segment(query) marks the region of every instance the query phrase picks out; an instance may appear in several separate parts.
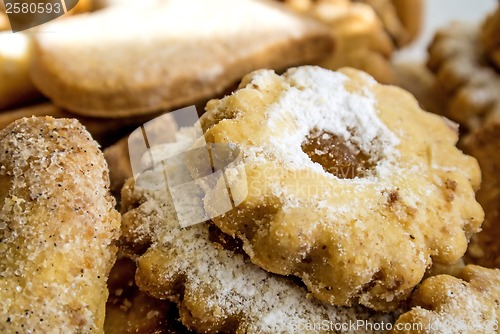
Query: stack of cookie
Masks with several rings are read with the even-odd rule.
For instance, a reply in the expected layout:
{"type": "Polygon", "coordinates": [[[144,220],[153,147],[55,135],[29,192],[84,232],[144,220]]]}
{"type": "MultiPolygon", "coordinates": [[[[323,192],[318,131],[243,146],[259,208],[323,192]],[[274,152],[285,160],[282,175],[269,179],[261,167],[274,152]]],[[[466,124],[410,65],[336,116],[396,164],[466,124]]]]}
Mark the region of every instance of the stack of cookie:
{"type": "MultiPolygon", "coordinates": [[[[225,176],[205,183],[206,169],[197,155],[185,161],[200,187],[179,198],[179,192],[169,192],[164,176],[176,165],[157,165],[127,182],[122,192],[122,250],[137,263],[136,282],[140,290],[154,297],[175,302],[179,309],[181,322],[191,330],[200,333],[260,333],[339,332],[351,324],[354,331],[364,333],[392,331],[398,333],[441,332],[459,331],[463,322],[485,326],[483,333],[489,332],[498,320],[499,271],[473,266],[458,268],[456,264],[465,253],[469,238],[479,231],[484,213],[473,197],[481,179],[477,162],[454,147],[458,139],[457,128],[442,118],[422,111],[411,96],[398,88],[379,85],[364,73],[346,69],[336,73],[315,67],[300,67],[280,76],[271,71],[258,71],[245,77],[235,93],[220,100],[209,101],[201,121],[206,141],[216,145],[226,143],[241,148],[243,166],[225,169],[225,176]],[[177,209],[180,202],[193,208],[202,207],[211,218],[210,222],[182,228],[177,209]],[[431,278],[424,280],[425,271],[433,265],[457,269],[457,278],[434,271],[431,278]],[[244,198],[235,208],[224,212],[228,192],[235,203],[244,198]]],[[[170,144],[151,148],[151,154],[169,155],[176,150],[170,144]]],[[[463,333],[476,333],[476,328],[463,333]]]]}
{"type": "Polygon", "coordinates": [[[308,15],[328,25],[337,41],[337,48],[331,56],[318,63],[320,66],[331,69],[338,69],[345,66],[357,68],[367,72],[383,83],[397,83],[396,74],[391,64],[390,60],[394,51],[406,45],[416,38],[421,29],[422,4],[421,0],[364,0],[360,1],[342,0],[285,0],[286,4],[295,11],[308,15]]]}
{"type": "MultiPolygon", "coordinates": [[[[244,1],[237,5],[223,0],[209,5],[205,2],[196,5],[197,11],[193,11],[188,5],[152,1],[141,6],[141,12],[137,12],[136,1],[101,1],[94,5],[101,10],[39,27],[40,33],[28,34],[5,32],[0,34],[0,108],[3,109],[0,126],[4,126],[21,117],[47,115],[58,117],[77,117],[103,146],[108,146],[138,126],[167,110],[204,101],[222,93],[248,72],[260,68],[284,69],[289,66],[307,63],[325,56],[332,50],[334,42],[326,29],[319,24],[265,4],[244,1]],[[27,104],[42,99],[40,92],[49,99],[48,103],[16,110],[7,109],[20,104],[27,104]],[[102,36],[98,40],[90,36],[102,36]],[[222,13],[230,14],[225,19],[222,13]]],[[[119,193],[124,177],[114,189],[119,193]]]]}
{"type": "MultiPolygon", "coordinates": [[[[500,167],[488,159],[497,149],[498,126],[492,115],[461,143],[477,160],[456,149],[459,136],[456,124],[422,110],[415,98],[398,87],[380,85],[369,74],[349,68],[330,71],[347,65],[363,69],[382,82],[397,82],[390,60],[392,53],[412,41],[420,29],[421,0],[286,0],[284,5],[273,1],[239,0],[176,0],[162,1],[100,0],[82,1],[78,11],[88,12],[41,26],[36,34],[19,36],[19,47],[12,52],[12,33],[8,43],[0,43],[0,66],[0,89],[0,225],[0,319],[0,332],[151,333],[450,333],[491,333],[499,320],[500,278],[497,235],[500,167]],[[196,104],[202,117],[192,126],[173,116],[186,115],[189,107],[169,114],[164,112],[196,104]],[[121,215],[113,208],[116,198],[121,215]]],[[[497,22],[493,17],[483,28],[484,64],[496,64],[498,57],[495,29],[497,22]]]]}
{"type": "MultiPolygon", "coordinates": [[[[0,111],[22,105],[33,103],[41,99],[41,95],[33,83],[30,77],[29,68],[33,55],[31,40],[32,35],[21,32],[14,34],[11,32],[11,28],[4,4],[0,1],[0,111]]],[[[76,6],[68,12],[68,16],[85,13],[93,9],[93,2],[90,0],[80,0],[76,6]]],[[[29,17],[29,13],[22,17],[29,17]]]]}

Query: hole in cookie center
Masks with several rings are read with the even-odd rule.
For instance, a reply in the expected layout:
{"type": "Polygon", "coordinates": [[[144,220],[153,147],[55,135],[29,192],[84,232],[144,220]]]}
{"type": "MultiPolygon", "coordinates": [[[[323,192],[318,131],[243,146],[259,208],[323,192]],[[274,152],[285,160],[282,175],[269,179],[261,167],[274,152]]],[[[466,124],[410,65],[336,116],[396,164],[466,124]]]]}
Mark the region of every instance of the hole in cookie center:
{"type": "Polygon", "coordinates": [[[369,155],[364,152],[356,145],[352,143],[348,143],[341,137],[325,131],[313,130],[308,135],[302,145],[302,150],[309,156],[312,161],[320,164],[325,171],[343,179],[352,179],[358,177],[363,177],[375,166],[369,155]]]}

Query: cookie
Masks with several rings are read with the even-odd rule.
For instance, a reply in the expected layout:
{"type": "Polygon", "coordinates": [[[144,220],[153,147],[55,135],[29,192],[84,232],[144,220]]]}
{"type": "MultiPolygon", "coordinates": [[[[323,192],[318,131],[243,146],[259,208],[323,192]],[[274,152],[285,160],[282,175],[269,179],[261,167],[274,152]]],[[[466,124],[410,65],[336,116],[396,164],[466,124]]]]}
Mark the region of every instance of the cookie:
{"type": "Polygon", "coordinates": [[[389,60],[394,50],[393,43],[372,7],[362,3],[353,3],[349,1],[326,0],[322,1],[304,1],[290,0],[284,2],[290,7],[296,11],[307,15],[329,26],[336,41],[334,51],[331,55],[316,63],[322,67],[335,70],[346,66],[353,67],[367,72],[373,76],[381,83],[395,83],[395,74],[389,60]]]}
{"type": "Polygon", "coordinates": [[[367,4],[374,8],[384,25],[385,29],[395,43],[396,47],[400,48],[407,45],[417,37],[421,29],[423,13],[423,4],[421,0],[359,0],[359,1],[367,4]]]}
{"type": "MultiPolygon", "coordinates": [[[[129,142],[129,136],[126,136],[114,144],[104,150],[104,156],[108,164],[110,172],[110,189],[115,196],[119,197],[122,188],[126,180],[133,176],[132,165],[131,167],[129,151],[131,149],[136,149],[143,142],[129,142]]],[[[163,115],[161,122],[153,122],[154,127],[149,126],[148,128],[149,134],[153,136],[163,143],[171,143],[175,141],[175,134],[177,131],[177,126],[175,118],[163,115]]]]}
{"type": "Polygon", "coordinates": [[[500,319],[500,306],[498,301],[500,297],[500,269],[487,269],[477,266],[469,265],[463,269],[458,278],[446,275],[435,276],[425,280],[422,284],[411,296],[413,308],[408,312],[402,315],[395,324],[391,333],[431,333],[435,334],[454,333],[472,334],[483,333],[497,333],[500,319]]]}
{"type": "Polygon", "coordinates": [[[348,66],[361,70],[373,76],[378,82],[388,84],[393,84],[397,82],[397,75],[394,68],[388,59],[383,56],[379,53],[366,49],[360,49],[338,53],[326,58],[317,64],[320,66],[327,69],[337,69],[348,66]]]}
{"type": "MultiPolygon", "coordinates": [[[[31,40],[26,34],[20,33],[13,34],[9,31],[0,32],[0,110],[12,107],[20,104],[29,102],[40,97],[40,95],[31,81],[29,74],[29,67],[32,57],[32,51],[31,40]]],[[[0,12],[0,25],[2,20],[0,12]]]]}
{"type": "Polygon", "coordinates": [[[419,62],[409,63],[399,63],[394,64],[397,80],[396,78],[397,85],[414,95],[422,109],[439,115],[447,115],[447,97],[438,85],[435,77],[431,71],[426,68],[425,64],[419,62]]]}
{"type": "Polygon", "coordinates": [[[1,7],[0,9],[0,31],[10,30],[10,26],[7,15],[3,12],[1,11],[1,7]]]}
{"type": "Polygon", "coordinates": [[[491,61],[500,70],[500,5],[496,11],[487,18],[483,24],[481,28],[481,34],[480,38],[482,43],[483,48],[491,61]]]}
{"type": "Polygon", "coordinates": [[[433,41],[429,47],[429,54],[428,67],[435,73],[439,87],[448,95],[448,109],[446,113],[447,117],[461,124],[469,130],[473,130],[479,127],[500,105],[500,74],[490,65],[481,49],[479,38],[480,31],[478,26],[458,22],[454,22],[438,31],[433,41]]]}
{"type": "Polygon", "coordinates": [[[19,120],[0,131],[0,208],[0,255],[0,299],[0,333],[50,333],[56,331],[68,333],[103,333],[103,327],[107,295],[106,282],[108,273],[114,263],[117,249],[114,243],[119,235],[120,215],[114,208],[115,202],[109,193],[109,180],[105,161],[96,142],[91,139],[90,134],[75,120],[32,117],[19,120]]]}
{"type": "MultiPolygon", "coordinates": [[[[309,297],[306,289],[294,280],[273,275],[250,263],[241,250],[237,241],[229,238],[207,223],[194,225],[186,228],[180,227],[170,195],[163,185],[163,171],[160,169],[143,173],[135,184],[132,178],[126,182],[122,192],[123,232],[121,241],[138,254],[136,280],[141,290],[157,298],[171,300],[178,304],[181,322],[192,330],[202,333],[273,333],[316,332],[336,332],[335,326],[363,321],[367,326],[360,329],[360,333],[375,333],[375,324],[391,323],[395,320],[393,314],[375,313],[359,306],[348,308],[336,307],[322,303],[309,297]]],[[[194,196],[184,199],[190,202],[199,197],[194,196]]]]}
{"type": "Polygon", "coordinates": [[[306,13],[310,13],[315,11],[326,17],[339,16],[339,8],[344,7],[356,6],[359,4],[369,5],[377,16],[386,34],[390,37],[392,42],[396,48],[400,48],[408,44],[416,38],[420,32],[422,26],[423,10],[423,4],[421,0],[323,0],[282,0],[286,3],[293,9],[299,12],[306,13]]]}
{"type": "MultiPolygon", "coordinates": [[[[148,121],[159,114],[154,114],[146,116],[115,119],[107,119],[78,116],[67,111],[50,103],[42,103],[26,107],[12,110],[7,110],[0,112],[0,130],[13,122],[24,117],[39,116],[50,116],[56,118],[78,118],[78,120],[102,147],[106,147],[114,143],[132,130],[148,121]]],[[[167,125],[166,130],[170,129],[167,125]]],[[[113,177],[111,177],[113,184],[113,177]]]]}
{"type": "Polygon", "coordinates": [[[243,0],[236,2],[228,0],[203,1],[197,0],[188,3],[181,0],[157,1],[125,6],[114,6],[86,15],[78,16],[46,25],[42,31],[61,32],[49,34],[40,33],[35,36],[35,55],[31,75],[36,86],[56,104],[74,112],[87,116],[118,117],[144,114],[191,104],[216,95],[248,72],[260,68],[285,68],[294,64],[308,63],[329,53],[334,45],[329,32],[317,23],[292,14],[277,5],[271,5],[262,1],[243,0]]]}
{"type": "Polygon", "coordinates": [[[106,318],[104,328],[106,334],[124,334],[143,333],[166,334],[187,334],[192,333],[178,322],[178,312],[174,304],[170,302],[153,298],[140,291],[135,283],[136,264],[128,258],[123,257],[117,260],[110,273],[108,283],[108,287],[110,295],[106,305],[106,318]]]}
{"type": "Polygon", "coordinates": [[[406,42],[407,44],[415,40],[419,35],[422,29],[424,20],[424,7],[425,3],[421,0],[391,0],[396,10],[396,12],[402,24],[406,31],[406,33],[409,38],[406,42]]]}
{"type": "Polygon", "coordinates": [[[500,151],[500,121],[496,120],[487,123],[482,127],[465,137],[462,142],[462,147],[465,152],[475,157],[479,161],[483,176],[483,180],[481,188],[477,194],[477,199],[484,209],[485,213],[485,220],[482,226],[482,231],[472,238],[467,255],[468,262],[491,268],[500,268],[500,162],[498,155],[500,151]]]}
{"type": "MultiPolygon", "coordinates": [[[[234,209],[213,219],[213,223],[224,232],[241,240],[252,262],[273,273],[299,276],[315,297],[336,305],[350,305],[357,302],[377,310],[390,310],[403,301],[420,281],[431,262],[454,263],[464,255],[470,236],[478,232],[483,219],[483,211],[473,196],[480,184],[480,171],[476,160],[463,154],[455,146],[458,139],[456,128],[439,116],[422,111],[413,97],[399,88],[377,84],[371,77],[357,70],[347,69],[335,72],[315,67],[306,66],[292,69],[280,76],[268,70],[257,71],[244,78],[238,91],[223,99],[210,101],[202,118],[207,143],[234,145],[241,150],[247,180],[237,179],[238,171],[230,172],[237,185],[231,187],[233,198],[240,198],[240,189],[249,190],[246,199],[234,209]]],[[[204,198],[205,208],[210,215],[222,212],[223,199],[218,195],[225,183],[221,183],[204,198]]]]}
{"type": "Polygon", "coordinates": [[[371,6],[375,11],[381,20],[383,24],[386,31],[392,39],[394,41],[395,45],[399,47],[405,44],[407,44],[410,38],[402,23],[399,18],[395,7],[391,0],[362,0],[362,2],[367,4],[371,6]]]}

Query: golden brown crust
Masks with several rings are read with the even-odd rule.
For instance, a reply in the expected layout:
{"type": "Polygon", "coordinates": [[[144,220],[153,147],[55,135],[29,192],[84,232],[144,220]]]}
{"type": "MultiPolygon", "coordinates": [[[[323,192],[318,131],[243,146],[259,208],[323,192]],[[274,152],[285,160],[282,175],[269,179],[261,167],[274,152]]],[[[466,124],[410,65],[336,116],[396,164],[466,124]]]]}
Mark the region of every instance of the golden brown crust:
{"type": "Polygon", "coordinates": [[[107,295],[106,284],[107,276],[115,260],[116,248],[113,244],[119,233],[120,215],[114,209],[115,200],[109,195],[109,181],[106,163],[96,144],[85,129],[75,120],[32,117],[17,121],[0,131],[0,181],[2,185],[0,195],[0,255],[0,295],[2,302],[0,306],[0,331],[5,333],[24,332],[51,332],[56,328],[61,332],[103,333],[104,314],[107,295]]]}
{"type": "Polygon", "coordinates": [[[336,41],[334,53],[318,62],[319,66],[333,70],[348,66],[365,71],[375,77],[379,82],[388,83],[395,83],[395,74],[389,60],[394,50],[393,42],[385,30],[382,23],[372,7],[363,3],[355,3],[345,0],[324,0],[320,1],[300,0],[287,0],[286,4],[297,12],[305,14],[329,26],[336,41]]]}
{"type": "Polygon", "coordinates": [[[410,37],[408,33],[402,23],[393,2],[390,0],[362,0],[362,2],[367,4],[371,6],[375,11],[380,18],[383,24],[386,31],[394,42],[397,47],[401,47],[409,42],[410,37]]]}
{"type": "Polygon", "coordinates": [[[497,333],[500,319],[500,270],[488,269],[470,265],[463,269],[458,278],[446,275],[435,276],[425,280],[419,288],[412,295],[412,309],[400,317],[394,326],[392,333],[413,333],[428,334],[461,333],[465,334],[490,333],[497,333]]]}
{"type": "Polygon", "coordinates": [[[482,226],[482,231],[472,238],[466,258],[468,262],[479,265],[492,268],[500,268],[500,160],[498,156],[500,149],[500,124],[499,120],[492,120],[466,137],[461,143],[465,152],[475,157],[479,161],[483,176],[482,188],[477,192],[477,199],[482,206],[485,212],[485,220],[482,226]]]}
{"type": "Polygon", "coordinates": [[[193,104],[200,100],[213,97],[247,73],[258,68],[282,68],[315,60],[329,53],[333,46],[332,38],[325,28],[313,21],[294,15],[280,7],[263,1],[241,1],[237,3],[224,0],[186,2],[182,0],[155,2],[141,6],[139,14],[136,6],[113,6],[89,15],[48,24],[43,28],[53,31],[63,30],[65,38],[53,38],[56,34],[37,34],[36,39],[34,64],[31,69],[32,78],[38,88],[56,104],[83,115],[102,117],[119,117],[143,114],[193,104]],[[129,20],[122,19],[127,15],[137,16],[138,20],[133,26],[129,20]],[[108,24],[113,24],[113,31],[120,30],[122,34],[106,33],[108,24]],[[93,33],[100,38],[87,38],[93,33]]]}
{"type": "MultiPolygon", "coordinates": [[[[219,120],[208,124],[205,136],[209,142],[235,144],[241,149],[246,168],[248,194],[244,202],[230,212],[212,219],[222,231],[243,241],[245,251],[256,264],[272,272],[300,277],[317,298],[339,305],[348,305],[355,302],[380,310],[391,309],[404,299],[421,280],[432,256],[435,262],[454,263],[465,253],[469,237],[478,231],[483,218],[482,209],[474,198],[474,191],[479,187],[480,173],[476,160],[464,155],[455,146],[458,136],[454,128],[438,116],[423,112],[409,94],[395,87],[379,85],[363,73],[350,69],[344,69],[337,73],[313,67],[300,67],[279,76],[270,71],[258,71],[246,77],[237,92],[221,100],[210,101],[205,118],[219,120]],[[346,127],[352,138],[346,145],[360,145],[376,167],[376,171],[367,167],[366,175],[351,179],[325,172],[320,164],[302,151],[307,134],[316,129],[339,136],[346,132],[346,127]],[[390,177],[383,177],[385,168],[390,177]],[[377,147],[385,148],[380,154],[377,147]]],[[[205,208],[210,213],[216,213],[222,203],[216,195],[222,190],[217,187],[205,196],[205,208]]],[[[339,163],[337,170],[348,172],[355,166],[350,162],[345,166],[339,163]]],[[[325,148],[320,146],[316,151],[319,155],[325,148]]]]}
{"type": "Polygon", "coordinates": [[[400,20],[406,31],[406,33],[409,38],[406,42],[406,44],[415,40],[419,35],[421,31],[423,23],[424,7],[424,2],[421,0],[391,0],[396,10],[398,16],[400,20]]]}
{"type": "MultiPolygon", "coordinates": [[[[130,248],[139,251],[138,266],[136,281],[141,290],[157,298],[172,300],[178,304],[182,322],[190,328],[200,333],[283,333],[304,332],[307,325],[318,325],[323,321],[337,323],[347,323],[359,320],[371,325],[382,322],[394,322],[394,315],[371,312],[361,307],[344,308],[325,305],[309,297],[306,289],[294,281],[273,275],[253,265],[244,256],[234,240],[236,247],[228,247],[228,243],[222,241],[225,237],[221,232],[213,233],[213,227],[207,223],[181,228],[178,222],[170,195],[160,183],[163,178],[162,170],[143,174],[136,185],[132,179],[128,180],[122,191],[123,231],[122,239],[130,248]],[[151,182],[157,187],[146,189],[137,185],[151,182]]],[[[367,329],[359,333],[375,333],[367,329]]],[[[196,197],[186,199],[192,202],[196,197]]]]}

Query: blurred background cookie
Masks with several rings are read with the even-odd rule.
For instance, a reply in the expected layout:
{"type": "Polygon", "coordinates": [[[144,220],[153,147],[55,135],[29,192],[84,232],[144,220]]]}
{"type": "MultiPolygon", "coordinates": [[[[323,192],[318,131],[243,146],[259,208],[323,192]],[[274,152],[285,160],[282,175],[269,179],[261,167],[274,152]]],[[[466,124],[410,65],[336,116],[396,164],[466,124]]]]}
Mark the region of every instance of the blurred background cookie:
{"type": "Polygon", "coordinates": [[[428,68],[435,73],[439,86],[447,95],[448,104],[446,116],[462,125],[468,130],[472,130],[481,126],[488,117],[493,117],[500,104],[500,75],[489,60],[482,47],[480,39],[481,26],[459,22],[454,22],[438,31],[429,47],[428,68]]]}
{"type": "Polygon", "coordinates": [[[347,0],[284,0],[285,4],[294,10],[312,17],[329,26],[336,40],[336,49],[330,56],[316,64],[331,69],[338,69],[346,66],[356,68],[365,71],[373,76],[381,83],[397,83],[397,77],[390,60],[395,50],[408,44],[419,34],[422,18],[423,6],[421,0],[357,0],[353,1],[347,0]]]}
{"type": "MultiPolygon", "coordinates": [[[[40,97],[41,95],[32,83],[29,73],[29,68],[32,57],[32,45],[30,37],[25,34],[21,33],[14,34],[10,31],[0,32],[0,110],[22,104],[26,104],[40,97]]],[[[2,20],[0,13],[0,21],[2,20]]]]}
{"type": "Polygon", "coordinates": [[[438,85],[435,77],[431,71],[421,62],[399,62],[394,65],[397,81],[397,85],[402,88],[413,94],[419,103],[422,109],[439,115],[445,115],[447,109],[446,96],[438,85]]]}
{"type": "Polygon", "coordinates": [[[481,36],[481,40],[483,48],[490,60],[494,63],[496,67],[500,70],[500,5],[496,11],[489,16],[485,21],[482,26],[481,36]]]}
{"type": "Polygon", "coordinates": [[[329,53],[334,44],[328,31],[318,23],[294,15],[277,6],[272,6],[265,2],[245,0],[237,1],[216,0],[208,2],[203,0],[189,1],[175,0],[166,2],[158,1],[136,5],[112,6],[89,15],[52,23],[44,26],[45,30],[61,32],[57,34],[37,34],[35,38],[35,53],[31,76],[36,86],[57,105],[86,116],[113,117],[129,116],[154,112],[192,104],[218,94],[249,71],[262,67],[279,68],[310,62],[329,53]]]}
{"type": "MultiPolygon", "coordinates": [[[[117,119],[105,119],[81,116],[77,116],[49,102],[32,105],[22,108],[0,111],[0,129],[6,126],[16,120],[24,117],[37,116],[50,116],[56,118],[73,118],[77,117],[79,121],[91,134],[94,139],[104,148],[116,142],[124,136],[129,134],[133,130],[151,119],[161,114],[153,114],[145,116],[125,117],[117,119]]],[[[170,129],[167,125],[165,129],[167,134],[170,129]]]]}
{"type": "Polygon", "coordinates": [[[478,201],[482,206],[485,212],[485,220],[482,226],[482,231],[472,238],[467,255],[466,259],[469,263],[476,264],[492,268],[500,268],[500,162],[500,121],[494,120],[487,123],[473,132],[463,139],[462,144],[463,150],[477,159],[480,165],[482,173],[482,185],[476,196],[478,201]]]}
{"type": "Polygon", "coordinates": [[[412,42],[419,34],[422,26],[423,18],[423,4],[422,0],[354,0],[368,4],[372,7],[380,18],[383,24],[385,29],[395,44],[398,49],[412,42]]]}
{"type": "Polygon", "coordinates": [[[10,30],[10,25],[6,14],[5,13],[5,7],[3,3],[4,2],[0,2],[0,32],[6,30],[10,30]]]}
{"type": "MultiPolygon", "coordinates": [[[[16,33],[12,33],[9,21],[5,11],[4,3],[0,1],[0,111],[6,109],[28,104],[38,100],[42,99],[42,95],[35,87],[30,76],[29,70],[33,57],[32,37],[37,28],[33,28],[29,33],[20,32],[16,33]]],[[[73,15],[84,13],[92,10],[93,6],[92,0],[80,0],[76,6],[64,16],[65,19],[73,15]]]]}

